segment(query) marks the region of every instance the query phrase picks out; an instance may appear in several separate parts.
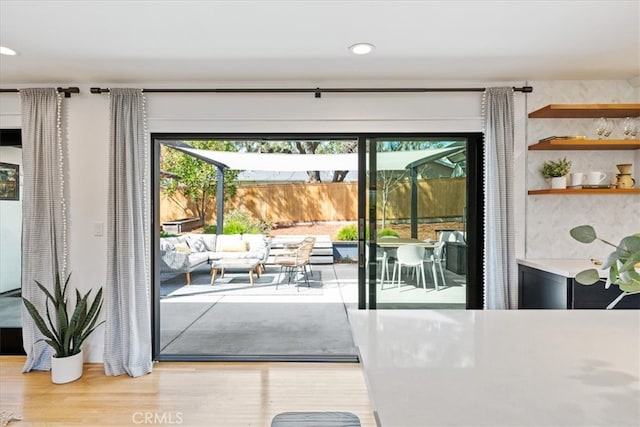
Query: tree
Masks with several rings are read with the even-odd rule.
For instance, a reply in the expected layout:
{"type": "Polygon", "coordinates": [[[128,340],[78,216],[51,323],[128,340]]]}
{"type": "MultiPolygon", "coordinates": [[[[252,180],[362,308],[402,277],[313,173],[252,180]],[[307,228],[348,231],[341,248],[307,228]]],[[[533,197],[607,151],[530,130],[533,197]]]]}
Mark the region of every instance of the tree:
{"type": "MultiPolygon", "coordinates": [[[[218,168],[214,165],[180,151],[174,149],[169,146],[162,146],[160,165],[162,170],[178,176],[177,178],[162,178],[161,183],[168,197],[184,210],[186,214],[190,213],[199,218],[202,226],[204,226],[210,204],[216,198],[218,177],[218,168]]],[[[184,141],[194,148],[201,149],[223,151],[236,151],[234,143],[226,141],[184,141]]],[[[239,171],[224,170],[224,197],[225,201],[235,196],[237,187],[236,181],[239,171]]]]}
{"type": "Polygon", "coordinates": [[[402,181],[406,178],[408,171],[407,169],[400,171],[382,170],[377,172],[377,176],[379,192],[381,196],[382,220],[381,228],[386,228],[386,218],[387,210],[390,194],[396,184],[402,181]]]}

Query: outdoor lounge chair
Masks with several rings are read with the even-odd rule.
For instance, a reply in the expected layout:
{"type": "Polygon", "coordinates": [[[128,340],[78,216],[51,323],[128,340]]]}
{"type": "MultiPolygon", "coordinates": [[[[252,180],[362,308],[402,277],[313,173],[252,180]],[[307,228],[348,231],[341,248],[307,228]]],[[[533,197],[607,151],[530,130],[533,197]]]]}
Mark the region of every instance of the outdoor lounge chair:
{"type": "Polygon", "coordinates": [[[300,272],[303,276],[308,287],[310,287],[308,278],[309,276],[308,270],[310,257],[315,243],[315,237],[308,237],[299,243],[289,244],[285,246],[282,253],[275,255],[274,264],[280,266],[280,270],[276,284],[276,288],[277,290],[281,274],[284,271],[288,278],[288,283],[291,283],[292,277],[300,272]]]}

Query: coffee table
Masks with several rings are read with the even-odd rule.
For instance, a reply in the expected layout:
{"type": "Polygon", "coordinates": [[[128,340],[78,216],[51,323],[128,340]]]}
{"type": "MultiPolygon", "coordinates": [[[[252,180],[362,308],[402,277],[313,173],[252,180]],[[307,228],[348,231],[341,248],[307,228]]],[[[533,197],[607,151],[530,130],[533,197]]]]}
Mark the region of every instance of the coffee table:
{"type": "Polygon", "coordinates": [[[213,287],[218,270],[221,272],[221,278],[224,277],[225,269],[244,269],[248,270],[249,278],[251,285],[254,285],[253,275],[254,270],[259,278],[262,270],[261,269],[260,261],[256,258],[248,258],[246,259],[222,259],[213,261],[211,265],[211,285],[213,287]]]}

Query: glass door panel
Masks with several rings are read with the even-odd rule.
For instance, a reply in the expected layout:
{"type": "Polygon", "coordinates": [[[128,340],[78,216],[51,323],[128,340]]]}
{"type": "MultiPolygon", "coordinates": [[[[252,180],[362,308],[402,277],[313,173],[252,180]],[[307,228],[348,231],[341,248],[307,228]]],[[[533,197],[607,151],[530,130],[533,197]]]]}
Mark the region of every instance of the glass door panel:
{"type": "Polygon", "coordinates": [[[366,272],[368,283],[376,283],[375,289],[368,288],[369,308],[466,308],[466,207],[467,201],[466,138],[371,138],[367,146],[374,152],[368,156],[367,172],[368,188],[366,200],[368,229],[366,241],[369,255],[366,272]]]}

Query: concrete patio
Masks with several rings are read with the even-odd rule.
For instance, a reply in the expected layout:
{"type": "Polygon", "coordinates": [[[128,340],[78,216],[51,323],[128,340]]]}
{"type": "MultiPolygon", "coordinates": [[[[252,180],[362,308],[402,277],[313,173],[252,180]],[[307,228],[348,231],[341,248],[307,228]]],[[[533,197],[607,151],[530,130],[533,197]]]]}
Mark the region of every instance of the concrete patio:
{"type": "MultiPolygon", "coordinates": [[[[278,266],[268,265],[261,278],[254,278],[255,283],[251,287],[246,271],[229,271],[211,287],[209,269],[205,266],[191,273],[191,285],[185,285],[184,274],[162,279],[160,316],[161,322],[161,356],[171,358],[178,357],[187,359],[230,358],[262,359],[266,357],[285,360],[297,359],[308,360],[356,360],[357,352],[352,339],[347,310],[357,308],[357,264],[312,265],[308,287],[301,277],[289,283],[278,266]]],[[[447,285],[439,290],[417,288],[411,276],[404,277],[400,287],[385,282],[384,291],[378,286],[378,302],[382,308],[400,307],[423,308],[464,308],[466,288],[463,277],[445,270],[447,285]]],[[[433,286],[432,281],[427,273],[428,285],[433,286]]]]}

